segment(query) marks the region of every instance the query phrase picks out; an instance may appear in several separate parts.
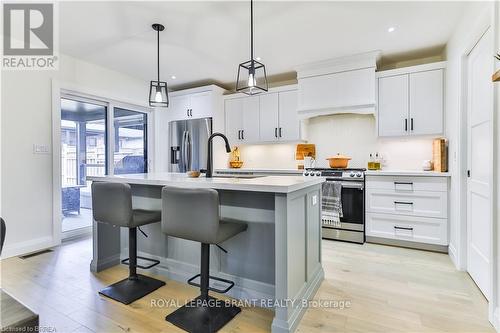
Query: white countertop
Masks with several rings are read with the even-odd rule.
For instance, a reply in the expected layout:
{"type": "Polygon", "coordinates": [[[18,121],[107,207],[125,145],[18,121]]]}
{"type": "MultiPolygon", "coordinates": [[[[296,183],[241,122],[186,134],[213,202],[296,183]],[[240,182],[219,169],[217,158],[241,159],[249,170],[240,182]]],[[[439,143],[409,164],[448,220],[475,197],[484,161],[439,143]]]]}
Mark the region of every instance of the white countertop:
{"type": "Polygon", "coordinates": [[[389,170],[376,170],[378,171],[371,170],[367,170],[365,173],[366,176],[372,176],[376,175],[387,176],[420,176],[443,177],[449,177],[451,173],[447,172],[426,171],[418,170],[391,170],[387,169],[389,170]]]}
{"type": "Polygon", "coordinates": [[[130,174],[109,176],[88,176],[87,179],[93,181],[103,181],[125,183],[136,185],[152,185],[163,186],[167,185],[192,188],[209,188],[221,190],[251,191],[256,192],[289,193],[324,182],[324,178],[320,177],[286,176],[267,176],[252,178],[239,178],[223,177],[205,178],[203,175],[198,178],[189,178],[186,174],[178,173],[165,173],[130,174]]]}

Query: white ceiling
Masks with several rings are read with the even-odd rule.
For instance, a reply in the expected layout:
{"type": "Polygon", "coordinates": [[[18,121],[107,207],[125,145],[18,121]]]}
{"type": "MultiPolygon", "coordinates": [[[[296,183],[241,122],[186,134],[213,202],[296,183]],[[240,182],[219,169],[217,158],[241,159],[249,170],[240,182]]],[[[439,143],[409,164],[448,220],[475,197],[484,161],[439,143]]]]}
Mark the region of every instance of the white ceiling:
{"type": "MultiPolygon", "coordinates": [[[[161,76],[172,86],[188,85],[197,82],[211,82],[230,83],[235,81],[238,64],[249,59],[249,1],[230,2],[163,2],[60,2],[60,46],[62,52],[145,80],[156,78],[156,36],[150,25],[156,22],[164,24],[167,29],[160,34],[161,49],[161,76]],[[176,80],[171,79],[172,74],[176,76],[176,80]]],[[[352,54],[381,49],[383,56],[406,54],[424,49],[436,50],[446,44],[465,7],[465,2],[313,2],[258,1],[254,3],[255,21],[255,56],[261,57],[269,76],[291,72],[296,65],[352,54]],[[389,27],[396,27],[392,34],[387,31],[389,27]]]]}

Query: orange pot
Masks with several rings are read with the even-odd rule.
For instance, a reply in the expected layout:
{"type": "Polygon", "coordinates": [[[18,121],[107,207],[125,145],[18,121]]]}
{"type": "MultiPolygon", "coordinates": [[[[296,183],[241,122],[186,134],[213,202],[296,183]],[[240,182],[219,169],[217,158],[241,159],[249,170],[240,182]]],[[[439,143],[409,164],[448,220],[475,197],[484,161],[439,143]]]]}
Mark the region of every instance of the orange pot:
{"type": "Polygon", "coordinates": [[[349,160],[351,160],[351,158],[350,157],[338,154],[336,156],[328,158],[326,159],[330,162],[329,163],[330,168],[347,168],[348,166],[349,160]]]}

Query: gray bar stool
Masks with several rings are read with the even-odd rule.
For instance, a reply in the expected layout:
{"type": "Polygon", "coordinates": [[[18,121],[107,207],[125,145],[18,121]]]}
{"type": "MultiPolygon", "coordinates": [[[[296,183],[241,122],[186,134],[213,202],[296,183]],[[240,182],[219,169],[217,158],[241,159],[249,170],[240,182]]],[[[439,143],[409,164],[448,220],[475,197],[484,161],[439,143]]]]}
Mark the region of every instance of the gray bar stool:
{"type": "Polygon", "coordinates": [[[189,189],[166,186],[162,190],[162,210],[169,213],[162,215],[162,232],[170,236],[201,242],[201,265],[200,274],[190,279],[189,283],[200,287],[201,294],[189,303],[166,316],[167,321],[189,332],[215,332],[219,330],[241,311],[239,307],[229,304],[208,295],[209,290],[217,292],[226,292],[231,289],[234,283],[227,280],[209,276],[209,260],[210,244],[217,245],[247,229],[247,225],[242,222],[231,220],[221,219],[219,212],[219,200],[218,191],[211,189],[189,189]],[[209,278],[228,283],[230,286],[224,290],[214,289],[209,286],[209,278]],[[200,284],[196,284],[191,281],[200,275],[200,284]]]}
{"type": "Polygon", "coordinates": [[[130,185],[121,183],[93,182],[91,187],[92,191],[92,207],[94,220],[100,223],[105,223],[129,229],[129,258],[122,260],[122,263],[129,265],[129,277],[118,282],[100,291],[100,294],[111,298],[125,304],[129,304],[137,300],[163,286],[165,282],[146,276],[136,273],[136,267],[147,269],[157,265],[160,261],[137,256],[137,228],[147,224],[156,223],[161,221],[161,211],[157,211],[137,209],[132,209],[132,198],[130,185]],[[137,258],[152,262],[150,266],[142,266],[137,264],[137,258]]]}

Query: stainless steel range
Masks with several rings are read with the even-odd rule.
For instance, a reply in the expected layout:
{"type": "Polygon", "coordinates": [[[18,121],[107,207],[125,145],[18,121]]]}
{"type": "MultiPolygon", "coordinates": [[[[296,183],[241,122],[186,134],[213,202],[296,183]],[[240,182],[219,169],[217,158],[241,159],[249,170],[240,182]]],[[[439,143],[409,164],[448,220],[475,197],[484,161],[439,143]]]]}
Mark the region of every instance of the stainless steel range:
{"type": "MultiPolygon", "coordinates": [[[[315,168],[305,170],[302,174],[306,177],[325,177],[327,182],[332,182],[337,181],[341,183],[341,199],[343,216],[340,218],[340,222],[333,222],[326,214],[322,214],[322,237],[326,239],[338,240],[359,243],[361,244],[365,242],[365,169],[323,169],[315,168]]],[[[323,202],[329,198],[323,198],[323,202]]]]}

